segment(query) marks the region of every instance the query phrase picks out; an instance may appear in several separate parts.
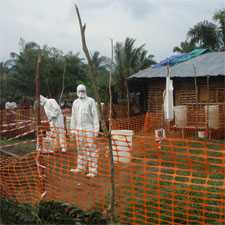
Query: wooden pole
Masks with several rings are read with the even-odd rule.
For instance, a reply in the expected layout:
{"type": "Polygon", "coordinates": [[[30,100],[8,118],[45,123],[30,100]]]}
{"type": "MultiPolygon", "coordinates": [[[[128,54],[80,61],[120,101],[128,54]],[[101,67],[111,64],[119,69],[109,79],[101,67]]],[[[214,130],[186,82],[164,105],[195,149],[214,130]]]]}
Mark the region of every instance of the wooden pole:
{"type": "Polygon", "coordinates": [[[209,76],[207,76],[207,133],[210,140],[211,138],[211,132],[209,128],[209,103],[210,97],[209,82],[209,76]]]}
{"type": "Polygon", "coordinates": [[[97,70],[91,58],[91,56],[89,50],[87,46],[85,34],[86,24],[83,24],[80,15],[79,10],[77,5],[75,5],[75,8],[77,16],[79,23],[80,31],[81,35],[82,47],[88,63],[90,79],[91,79],[94,91],[95,96],[100,114],[100,119],[102,124],[102,128],[104,132],[104,133],[108,139],[109,149],[110,164],[111,192],[111,197],[109,209],[110,212],[111,222],[115,222],[115,193],[114,164],[113,154],[112,141],[111,135],[108,130],[103,117],[101,109],[99,93],[98,92],[96,79],[98,74],[97,70]]]}
{"type": "Polygon", "coordinates": [[[41,166],[39,161],[40,153],[42,149],[42,142],[41,129],[40,125],[41,126],[40,107],[40,72],[41,56],[41,52],[39,52],[37,60],[36,69],[36,75],[35,82],[36,92],[35,90],[36,98],[36,104],[37,102],[36,109],[36,118],[37,140],[37,147],[36,145],[37,154],[35,158],[37,169],[37,170],[40,180],[42,194],[41,195],[41,200],[47,193],[47,191],[45,189],[45,185],[42,172],[43,166],[41,166]]]}
{"type": "Polygon", "coordinates": [[[41,57],[40,52],[38,55],[36,67],[36,76],[35,80],[36,94],[36,104],[37,102],[36,109],[36,120],[37,136],[37,150],[40,150],[41,143],[40,136],[40,124],[41,126],[40,117],[40,69],[41,57]]]}
{"type": "Polygon", "coordinates": [[[194,73],[194,77],[195,89],[196,103],[197,105],[198,103],[198,92],[197,79],[197,73],[195,65],[193,64],[194,73]]]}
{"type": "Polygon", "coordinates": [[[128,110],[127,115],[129,119],[130,117],[130,97],[129,92],[128,81],[126,77],[125,82],[126,91],[127,105],[127,112],[128,110]]]}
{"type": "Polygon", "coordinates": [[[97,103],[98,109],[100,113],[100,120],[102,125],[102,129],[103,129],[106,134],[108,130],[106,126],[105,121],[102,115],[101,109],[100,98],[97,87],[97,83],[96,79],[98,74],[95,66],[91,58],[91,55],[87,46],[85,32],[86,28],[86,24],[83,24],[80,15],[79,10],[77,5],[75,5],[75,7],[78,19],[80,29],[82,45],[82,48],[85,55],[88,63],[89,71],[90,78],[92,82],[92,86],[94,90],[95,98],[97,103]]]}
{"type": "Polygon", "coordinates": [[[65,81],[66,67],[66,63],[65,61],[64,66],[62,77],[62,88],[61,93],[59,97],[59,104],[61,107],[61,103],[63,95],[63,94],[65,87],[65,81]]]}
{"type": "Polygon", "coordinates": [[[112,127],[112,91],[111,86],[112,80],[113,60],[113,41],[111,38],[111,64],[110,68],[109,81],[109,133],[111,133],[112,127]]]}
{"type": "MultiPolygon", "coordinates": [[[[195,90],[195,94],[196,100],[195,101],[197,109],[198,109],[198,93],[197,80],[197,76],[196,78],[197,74],[197,73],[195,65],[193,63],[194,77],[195,90]]],[[[195,128],[197,133],[196,132],[196,136],[198,136],[197,122],[195,120],[195,126],[196,124],[195,128]]]]}
{"type": "MultiPolygon", "coordinates": [[[[0,93],[1,97],[1,103],[3,103],[4,91],[4,87],[3,89],[4,85],[3,83],[4,81],[4,67],[3,63],[1,64],[0,65],[0,74],[1,72],[0,77],[1,81],[0,79],[1,85],[1,95],[0,93]]],[[[1,108],[0,107],[1,112],[0,125],[0,129],[3,130],[3,120],[4,118],[3,113],[4,113],[6,112],[3,107],[1,108]]],[[[1,105],[3,106],[3,104],[1,105]]]]}

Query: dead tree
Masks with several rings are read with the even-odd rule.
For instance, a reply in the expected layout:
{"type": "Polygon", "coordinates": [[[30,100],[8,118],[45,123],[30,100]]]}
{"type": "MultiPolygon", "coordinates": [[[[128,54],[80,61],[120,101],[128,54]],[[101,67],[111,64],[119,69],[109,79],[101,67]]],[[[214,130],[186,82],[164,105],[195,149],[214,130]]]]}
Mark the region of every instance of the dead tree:
{"type": "Polygon", "coordinates": [[[76,12],[79,23],[80,31],[81,34],[82,48],[86,57],[88,63],[89,73],[90,80],[92,81],[92,85],[94,90],[95,99],[96,99],[99,112],[100,116],[100,119],[102,126],[103,131],[105,135],[108,139],[109,147],[110,165],[111,179],[111,199],[109,209],[111,220],[113,223],[115,220],[115,211],[114,207],[115,203],[115,190],[114,169],[113,152],[112,145],[111,132],[109,132],[104,119],[103,114],[101,110],[100,100],[99,93],[97,87],[97,78],[98,72],[92,60],[91,55],[87,46],[85,34],[86,24],[83,24],[80,15],[79,10],[77,5],[75,5],[76,12]]]}
{"type": "Polygon", "coordinates": [[[59,105],[61,105],[61,103],[64,91],[65,87],[65,81],[66,67],[66,63],[65,61],[64,66],[62,78],[62,88],[59,98],[59,105]]]}

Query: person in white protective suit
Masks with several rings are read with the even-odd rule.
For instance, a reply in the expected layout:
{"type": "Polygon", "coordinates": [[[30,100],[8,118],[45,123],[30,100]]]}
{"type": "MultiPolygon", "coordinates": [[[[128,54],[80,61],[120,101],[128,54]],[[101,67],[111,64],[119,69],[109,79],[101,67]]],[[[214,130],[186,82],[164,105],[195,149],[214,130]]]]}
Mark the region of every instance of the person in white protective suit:
{"type": "Polygon", "coordinates": [[[44,110],[48,119],[50,126],[51,132],[54,134],[56,131],[56,137],[58,137],[60,146],[62,152],[66,152],[65,135],[64,118],[60,107],[56,101],[55,99],[49,99],[41,95],[40,96],[40,105],[44,107],[44,110]]]}
{"type": "Polygon", "coordinates": [[[86,167],[88,167],[88,172],[87,176],[92,177],[97,176],[97,151],[96,146],[94,143],[94,137],[98,135],[99,129],[99,121],[97,109],[95,100],[92,98],[87,96],[86,91],[86,87],[80,83],[77,88],[77,94],[78,98],[73,102],[72,109],[71,123],[70,128],[71,126],[71,132],[76,135],[77,151],[78,156],[77,157],[77,169],[71,169],[71,172],[80,172],[85,171],[86,167]]]}
{"type": "Polygon", "coordinates": [[[16,102],[6,102],[5,105],[5,109],[16,109],[17,107],[17,106],[16,102]]]}

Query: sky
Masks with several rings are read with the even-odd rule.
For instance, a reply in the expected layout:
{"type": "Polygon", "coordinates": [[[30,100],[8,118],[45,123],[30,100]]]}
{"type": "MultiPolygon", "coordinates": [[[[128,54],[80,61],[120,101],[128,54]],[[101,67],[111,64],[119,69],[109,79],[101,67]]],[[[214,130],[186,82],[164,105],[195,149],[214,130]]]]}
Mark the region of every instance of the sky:
{"type": "Polygon", "coordinates": [[[219,9],[225,8],[225,0],[0,0],[0,61],[8,59],[10,52],[19,52],[19,39],[23,38],[26,42],[33,41],[43,46],[45,44],[51,47],[55,47],[66,52],[72,51],[75,53],[80,52],[83,57],[81,45],[79,29],[74,7],[75,2],[79,7],[81,16],[86,25],[86,37],[89,48],[92,52],[97,50],[103,55],[110,56],[110,39],[121,42],[127,37],[135,38],[137,46],[143,44],[150,54],[155,55],[155,59],[159,60],[166,57],[171,54],[173,47],[179,45],[180,42],[185,40],[188,29],[198,22],[205,20],[212,20],[212,15],[219,9]]]}

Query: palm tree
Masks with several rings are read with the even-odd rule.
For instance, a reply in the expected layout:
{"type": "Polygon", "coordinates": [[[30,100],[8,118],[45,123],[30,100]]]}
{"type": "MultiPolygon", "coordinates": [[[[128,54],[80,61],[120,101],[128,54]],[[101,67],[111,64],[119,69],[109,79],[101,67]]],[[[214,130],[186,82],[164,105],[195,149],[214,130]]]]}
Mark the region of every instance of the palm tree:
{"type": "Polygon", "coordinates": [[[217,26],[214,24],[205,20],[205,21],[197,23],[195,26],[188,31],[187,35],[190,40],[190,43],[196,44],[197,47],[206,48],[212,49],[215,50],[219,47],[218,46],[217,26]]]}
{"type": "Polygon", "coordinates": [[[15,92],[16,91],[12,89],[9,84],[11,81],[10,71],[13,65],[13,64],[12,60],[7,60],[4,62],[0,62],[0,90],[1,88],[0,97],[0,103],[1,107],[2,105],[7,99],[7,98],[13,96],[15,92]]]}
{"type": "Polygon", "coordinates": [[[213,19],[218,22],[220,27],[219,28],[219,36],[220,46],[223,48],[225,48],[225,9],[223,9],[218,11],[214,14],[213,19]]]}
{"type": "MultiPolygon", "coordinates": [[[[95,51],[92,56],[92,60],[93,64],[98,72],[98,76],[96,78],[98,88],[100,95],[101,101],[106,102],[108,101],[108,87],[109,73],[111,62],[112,61],[108,58],[99,54],[101,53],[97,51],[95,51]]],[[[91,86],[90,83],[89,85],[91,86]]]]}
{"type": "Polygon", "coordinates": [[[124,43],[119,43],[117,42],[114,49],[115,55],[115,69],[114,73],[117,79],[117,85],[119,94],[122,99],[126,98],[128,103],[128,116],[129,114],[129,93],[127,81],[127,78],[134,73],[138,72],[140,70],[150,66],[151,65],[155,63],[153,55],[148,55],[148,53],[146,49],[144,49],[145,44],[138,47],[135,47],[135,41],[137,40],[130,38],[126,38],[124,43]]]}
{"type": "Polygon", "coordinates": [[[92,59],[94,66],[95,64],[96,69],[100,69],[100,70],[106,67],[107,65],[107,58],[105,56],[101,56],[100,53],[101,52],[95,51],[93,55],[92,54],[92,59]]]}
{"type": "Polygon", "coordinates": [[[175,52],[186,53],[191,51],[195,49],[196,47],[195,43],[187,41],[186,39],[185,41],[180,43],[180,46],[176,46],[173,48],[173,52],[175,52]]]}
{"type": "Polygon", "coordinates": [[[144,49],[145,44],[138,47],[135,47],[135,41],[137,40],[130,38],[126,38],[125,42],[123,43],[119,43],[117,42],[114,49],[115,55],[115,72],[114,72],[117,77],[119,84],[118,85],[121,91],[121,94],[120,92],[122,99],[125,95],[125,92],[127,84],[126,83],[127,77],[137,72],[142,69],[146,68],[155,63],[153,55],[148,55],[148,51],[144,49]]]}

